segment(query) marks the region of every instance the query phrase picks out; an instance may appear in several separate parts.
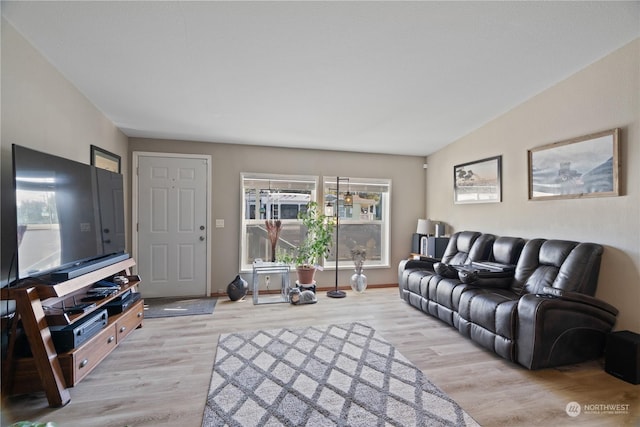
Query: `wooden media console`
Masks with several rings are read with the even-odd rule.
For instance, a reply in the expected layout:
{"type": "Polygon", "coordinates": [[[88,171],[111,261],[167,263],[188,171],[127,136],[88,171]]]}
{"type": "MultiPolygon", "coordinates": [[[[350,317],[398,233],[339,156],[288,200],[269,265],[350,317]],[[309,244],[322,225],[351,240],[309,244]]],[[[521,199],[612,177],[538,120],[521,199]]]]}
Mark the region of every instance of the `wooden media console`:
{"type": "Polygon", "coordinates": [[[132,280],[121,286],[119,291],[94,302],[96,306],[85,312],[71,314],[56,306],[83,299],[96,282],[118,275],[130,276],[130,270],[136,263],[130,258],[68,280],[53,284],[45,284],[37,280],[31,280],[14,287],[1,289],[1,300],[16,300],[16,314],[11,324],[7,351],[2,363],[2,392],[4,396],[44,390],[50,407],[65,406],[70,400],[69,388],[75,385],[85,377],[135,329],[143,326],[144,302],[140,299],[120,313],[109,315],[107,325],[86,341],[71,350],[57,353],[50,327],[78,324],[83,319],[105,309],[106,304],[115,300],[130,290],[135,291],[140,281],[132,280]],[[26,338],[31,355],[27,357],[19,353],[19,338],[22,333],[26,338]]]}

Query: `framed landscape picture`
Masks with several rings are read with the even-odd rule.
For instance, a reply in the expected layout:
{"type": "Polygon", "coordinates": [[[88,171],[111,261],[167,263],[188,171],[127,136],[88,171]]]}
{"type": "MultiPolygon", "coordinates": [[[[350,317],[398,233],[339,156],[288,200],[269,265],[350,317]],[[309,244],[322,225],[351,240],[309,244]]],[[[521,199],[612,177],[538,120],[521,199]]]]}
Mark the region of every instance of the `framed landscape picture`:
{"type": "Polygon", "coordinates": [[[475,203],[496,203],[501,202],[501,167],[502,155],[454,166],[454,203],[458,204],[475,203]]]}
{"type": "Polygon", "coordinates": [[[528,150],[529,193],[529,200],[535,200],[611,196],[619,195],[618,173],[619,163],[618,157],[619,129],[611,129],[603,132],[592,134],[569,140],[557,142],[528,150]]]}

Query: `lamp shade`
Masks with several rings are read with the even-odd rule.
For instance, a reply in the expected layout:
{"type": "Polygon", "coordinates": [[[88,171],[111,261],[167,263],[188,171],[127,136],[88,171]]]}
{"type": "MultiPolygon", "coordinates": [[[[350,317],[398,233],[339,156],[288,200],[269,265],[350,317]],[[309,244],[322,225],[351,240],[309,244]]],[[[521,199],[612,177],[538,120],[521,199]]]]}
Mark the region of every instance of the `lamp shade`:
{"type": "Polygon", "coordinates": [[[417,227],[416,232],[417,234],[428,235],[431,227],[431,221],[428,219],[418,219],[417,227]]]}

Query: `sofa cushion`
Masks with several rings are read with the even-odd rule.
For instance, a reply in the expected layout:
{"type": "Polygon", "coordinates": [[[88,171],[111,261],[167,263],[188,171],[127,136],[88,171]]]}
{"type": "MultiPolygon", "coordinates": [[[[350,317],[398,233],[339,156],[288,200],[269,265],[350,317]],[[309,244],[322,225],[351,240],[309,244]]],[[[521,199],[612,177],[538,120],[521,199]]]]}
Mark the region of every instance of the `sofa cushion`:
{"type": "Polygon", "coordinates": [[[411,293],[419,295],[426,298],[427,294],[427,280],[423,280],[426,278],[431,277],[432,274],[426,271],[421,270],[411,271],[407,276],[406,289],[411,293]]]}
{"type": "Polygon", "coordinates": [[[524,238],[500,236],[495,240],[492,246],[492,260],[498,263],[510,265],[516,265],[525,244],[524,238]]]}
{"type": "MultiPolygon", "coordinates": [[[[459,304],[459,317],[471,323],[479,326],[494,334],[510,339],[515,338],[515,324],[517,304],[519,297],[508,289],[473,289],[462,293],[459,304]]],[[[462,331],[465,335],[469,335],[470,331],[462,331]]]]}
{"type": "Polygon", "coordinates": [[[482,233],[470,231],[462,231],[453,234],[450,238],[442,258],[441,262],[445,264],[464,264],[467,260],[472,247],[475,241],[482,233]]]}
{"type": "Polygon", "coordinates": [[[458,279],[445,278],[436,276],[429,281],[433,284],[433,292],[430,293],[430,299],[436,303],[437,309],[437,317],[454,327],[454,313],[456,312],[460,294],[455,292],[456,288],[461,287],[465,288],[468,285],[462,284],[458,279]]]}
{"type": "Polygon", "coordinates": [[[466,262],[483,261],[490,260],[494,242],[496,241],[496,236],[492,234],[484,233],[479,236],[474,243],[471,248],[469,252],[469,256],[466,262]]]}
{"type": "Polygon", "coordinates": [[[567,291],[578,292],[593,296],[596,288],[601,256],[603,251],[601,245],[560,240],[546,240],[536,239],[526,244],[516,269],[513,290],[522,294],[534,294],[543,293],[544,287],[553,287],[567,291]]]}

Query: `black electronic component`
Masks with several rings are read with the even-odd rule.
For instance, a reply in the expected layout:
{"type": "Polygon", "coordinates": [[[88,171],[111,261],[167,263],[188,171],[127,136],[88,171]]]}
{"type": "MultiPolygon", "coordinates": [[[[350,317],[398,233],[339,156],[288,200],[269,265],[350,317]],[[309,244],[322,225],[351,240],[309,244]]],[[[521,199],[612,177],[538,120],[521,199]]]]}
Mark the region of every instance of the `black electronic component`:
{"type": "Polygon", "coordinates": [[[57,352],[65,352],[77,347],[94,336],[108,324],[108,313],[106,309],[96,311],[92,314],[85,317],[70,325],[64,326],[54,326],[50,327],[52,339],[57,352]]]}
{"type": "Polygon", "coordinates": [[[619,378],[632,384],[640,384],[640,335],[630,331],[619,331],[609,334],[607,338],[605,353],[605,371],[610,374],[619,378]]]}
{"type": "Polygon", "coordinates": [[[95,303],[81,303],[83,304],[78,304],[74,306],[70,307],[64,309],[65,313],[72,314],[77,314],[84,313],[90,311],[97,306],[96,305],[95,303]]]}
{"type": "Polygon", "coordinates": [[[125,298],[118,300],[111,301],[104,306],[108,311],[109,315],[113,315],[121,313],[125,311],[140,299],[141,297],[140,293],[131,293],[125,298]]]}

